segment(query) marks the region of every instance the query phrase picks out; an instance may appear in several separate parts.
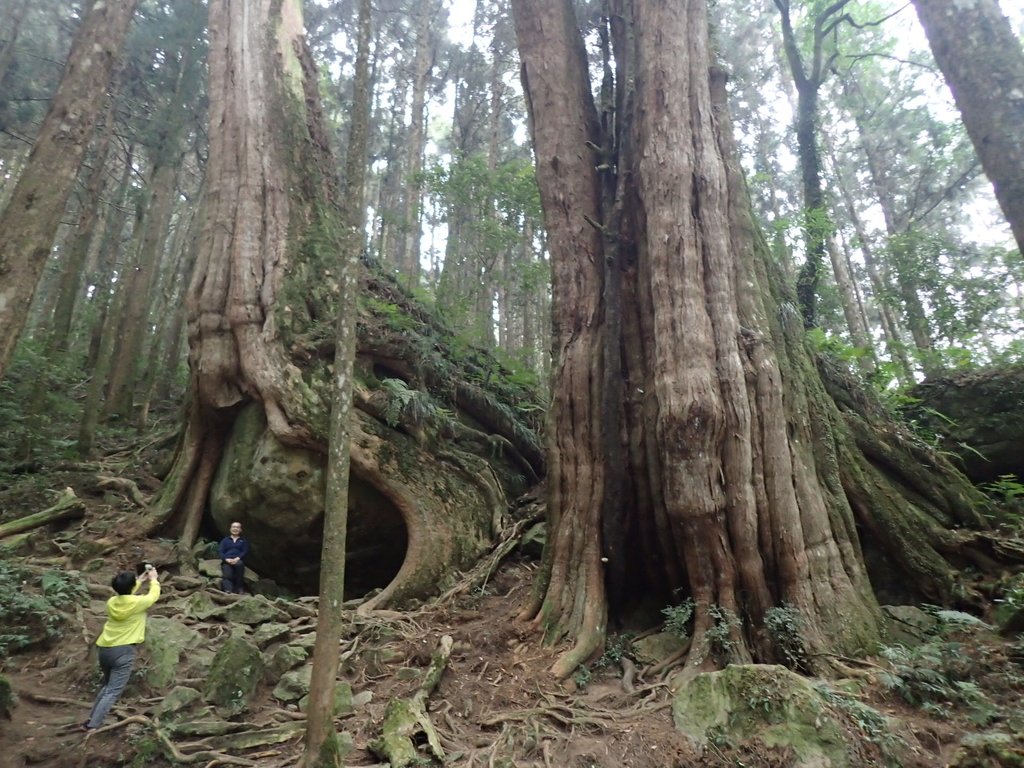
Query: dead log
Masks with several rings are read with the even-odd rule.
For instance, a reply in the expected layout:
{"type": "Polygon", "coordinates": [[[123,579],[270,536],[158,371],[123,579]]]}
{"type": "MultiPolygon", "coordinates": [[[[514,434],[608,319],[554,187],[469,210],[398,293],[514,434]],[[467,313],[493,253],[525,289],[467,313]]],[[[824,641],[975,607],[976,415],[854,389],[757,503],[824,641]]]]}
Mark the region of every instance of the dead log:
{"type": "Polygon", "coordinates": [[[431,754],[439,762],[444,762],[444,753],[438,736],[426,712],[426,701],[439,682],[450,657],[453,644],[452,636],[445,635],[441,639],[437,650],[434,654],[423,681],[414,695],[407,699],[393,699],[386,707],[381,737],[368,746],[374,754],[388,761],[393,768],[402,768],[423,763],[416,747],[417,738],[423,736],[431,754]]]}
{"type": "Polygon", "coordinates": [[[34,529],[52,522],[63,520],[83,517],[85,513],[85,507],[82,501],[77,497],[72,489],[68,487],[63,491],[55,504],[46,509],[0,525],[0,539],[34,529]]]}

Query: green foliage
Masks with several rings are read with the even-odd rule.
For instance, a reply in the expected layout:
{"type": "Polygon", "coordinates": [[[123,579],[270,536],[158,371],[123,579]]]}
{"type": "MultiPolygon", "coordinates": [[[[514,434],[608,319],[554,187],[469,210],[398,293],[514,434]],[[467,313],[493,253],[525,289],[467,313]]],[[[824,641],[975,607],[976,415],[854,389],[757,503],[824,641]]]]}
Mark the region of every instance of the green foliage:
{"type": "Polygon", "coordinates": [[[878,743],[891,737],[889,731],[887,718],[878,711],[855,698],[834,689],[826,681],[814,681],[812,684],[816,691],[832,708],[845,715],[865,736],[868,740],[878,743]]]}
{"type": "Polygon", "coordinates": [[[963,656],[970,655],[962,643],[948,642],[939,640],[912,649],[898,644],[882,648],[882,654],[889,662],[891,670],[882,673],[879,678],[883,685],[911,705],[939,717],[949,717],[951,707],[966,707],[979,717],[985,719],[985,712],[995,713],[991,702],[974,682],[964,678],[970,673],[963,656]]]}
{"type": "Polygon", "coordinates": [[[851,345],[834,335],[827,334],[823,329],[815,327],[807,330],[806,335],[809,342],[817,352],[827,354],[843,362],[850,363],[868,354],[868,349],[855,347],[851,345]]]}
{"type": "Polygon", "coordinates": [[[150,736],[143,736],[135,741],[133,745],[134,750],[134,754],[127,768],[145,768],[154,764],[156,760],[165,756],[161,742],[157,738],[150,736]]]}
{"type": "Polygon", "coordinates": [[[708,607],[708,612],[713,622],[712,626],[706,630],[704,637],[708,651],[717,664],[724,666],[736,660],[736,648],[733,636],[741,628],[741,623],[738,617],[729,609],[714,604],[708,607]]]}
{"type": "Polygon", "coordinates": [[[1020,499],[1024,499],[1024,484],[1019,481],[1016,475],[1011,473],[1000,475],[997,480],[982,485],[982,489],[991,496],[995,497],[1005,503],[1010,504],[1020,499]]]}
{"type": "Polygon", "coordinates": [[[582,663],[574,672],[572,678],[578,689],[583,690],[587,688],[592,678],[592,674],[588,666],[582,663]]]}
{"type": "Polygon", "coordinates": [[[607,640],[604,653],[593,665],[597,669],[618,667],[624,659],[635,660],[635,651],[630,633],[613,635],[607,640]]]}
{"type": "Polygon", "coordinates": [[[695,605],[693,599],[689,598],[679,605],[664,607],[661,612],[665,617],[665,630],[670,633],[685,641],[689,636],[689,627],[694,613],[695,605]]]}
{"type": "Polygon", "coordinates": [[[17,347],[5,377],[0,380],[0,433],[5,437],[0,443],[0,474],[9,466],[31,461],[56,461],[74,457],[74,435],[82,412],[74,397],[83,384],[81,371],[72,359],[51,360],[45,355],[41,343],[23,340],[17,347]]]}
{"type": "Polygon", "coordinates": [[[995,613],[996,620],[1001,623],[1006,621],[1024,609],[1024,573],[1018,573],[1011,577],[1000,588],[1001,595],[994,600],[997,607],[995,613]]]}
{"type": "Polygon", "coordinates": [[[765,625],[776,647],[780,651],[788,666],[797,670],[806,670],[808,666],[808,654],[803,639],[805,627],[805,622],[800,612],[795,608],[784,603],[779,606],[770,608],[764,615],[765,625]]]}
{"type": "MultiPolygon", "coordinates": [[[[880,674],[879,679],[884,687],[910,704],[939,717],[950,717],[953,708],[964,708],[975,723],[985,725],[1000,716],[999,708],[988,698],[974,680],[986,673],[985,666],[988,661],[984,652],[963,642],[952,639],[953,634],[989,626],[974,617],[958,611],[932,609],[932,613],[940,619],[939,635],[929,642],[913,648],[900,645],[884,647],[881,654],[889,663],[890,668],[880,674]]],[[[1024,681],[1004,680],[1005,684],[1012,688],[1024,681]]]]}
{"type": "Polygon", "coordinates": [[[70,574],[50,571],[37,576],[32,572],[7,562],[0,562],[0,657],[4,657],[25,649],[39,645],[47,645],[58,638],[66,621],[65,611],[75,605],[84,603],[87,596],[85,585],[78,579],[70,574]]]}

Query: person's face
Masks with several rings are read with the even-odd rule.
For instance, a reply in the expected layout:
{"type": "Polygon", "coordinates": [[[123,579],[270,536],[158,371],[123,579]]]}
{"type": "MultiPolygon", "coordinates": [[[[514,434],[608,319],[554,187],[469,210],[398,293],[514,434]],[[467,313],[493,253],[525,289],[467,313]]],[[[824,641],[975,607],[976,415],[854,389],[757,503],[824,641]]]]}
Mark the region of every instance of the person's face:
{"type": "Polygon", "coordinates": [[[239,536],[242,531],[242,525],[237,522],[230,524],[230,531],[231,535],[235,536],[239,536]]]}

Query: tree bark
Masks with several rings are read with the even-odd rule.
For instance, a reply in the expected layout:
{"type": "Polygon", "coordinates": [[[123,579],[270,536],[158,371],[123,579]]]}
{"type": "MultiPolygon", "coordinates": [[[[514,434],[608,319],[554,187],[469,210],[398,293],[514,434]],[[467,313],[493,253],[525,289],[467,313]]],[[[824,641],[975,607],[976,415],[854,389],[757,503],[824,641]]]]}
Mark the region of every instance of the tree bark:
{"type": "Polygon", "coordinates": [[[868,422],[850,403],[864,396],[827,366],[818,372],[806,347],[801,314],[753,222],[726,109],[725,78],[711,54],[705,3],[615,2],[608,16],[617,62],[614,120],[604,132],[590,89],[588,63],[570,0],[513,0],[513,8],[553,269],[554,375],[549,428],[549,532],[535,598],[525,612],[553,640],[568,637],[573,643],[551,670],[559,678],[601,651],[608,622],[621,620],[624,610],[607,596],[642,593],[671,606],[688,594],[695,603],[689,671],[711,664],[780,658],[764,620],[769,608],[786,604],[800,613],[808,668],[828,666],[818,651],[857,652],[878,643],[879,612],[863,560],[857,526],[865,527],[919,589],[944,601],[954,600],[952,558],[959,545],[944,526],[985,524],[969,505],[984,502],[942,459],[916,456],[900,441],[888,445],[882,421],[868,422]],[[621,280],[623,317],[616,332],[610,280],[621,280]],[[618,508],[606,501],[617,489],[605,480],[609,471],[625,475],[618,508]],[[617,352],[621,396],[609,395],[617,352]],[[607,420],[620,420],[621,430],[601,434],[607,420]]]}
{"type": "Polygon", "coordinates": [[[797,140],[804,200],[804,225],[807,254],[798,274],[797,296],[806,327],[816,326],[817,291],[828,242],[834,228],[827,210],[821,178],[821,160],[817,134],[819,115],[818,103],[820,88],[829,73],[830,63],[825,57],[823,47],[826,37],[835,30],[838,15],[850,0],[838,0],[830,4],[813,18],[812,49],[809,64],[805,66],[791,21],[789,0],[774,0],[781,16],[784,49],[798,95],[795,131],[797,140]]]}
{"type": "Polygon", "coordinates": [[[74,39],[65,70],[42,127],[10,200],[0,216],[0,374],[2,378],[25,321],[31,300],[50,250],[97,117],[104,104],[103,95],[109,83],[115,60],[134,12],[135,0],[112,2],[98,0],[91,4],[74,39]]]}
{"type": "Polygon", "coordinates": [[[425,114],[426,94],[434,62],[436,33],[434,28],[440,8],[432,1],[420,6],[416,27],[416,53],[413,66],[412,97],[407,159],[406,164],[407,174],[403,215],[402,273],[409,287],[418,287],[420,270],[420,214],[421,208],[423,155],[426,135],[425,114]]]}
{"type": "Polygon", "coordinates": [[[552,395],[547,430],[549,538],[544,555],[544,579],[539,583],[532,603],[523,613],[543,629],[550,642],[567,635],[576,642],[554,672],[564,678],[602,646],[607,618],[600,537],[605,467],[602,457],[600,423],[602,399],[598,374],[603,364],[603,335],[600,305],[604,282],[601,236],[596,224],[601,221],[601,186],[596,169],[601,159],[594,150],[602,145],[598,116],[591,97],[586,54],[570,0],[515,0],[512,5],[521,61],[521,73],[536,154],[537,174],[552,257],[552,316],[553,350],[552,395]]]}
{"type": "Polygon", "coordinates": [[[107,164],[111,139],[113,134],[113,108],[108,108],[103,133],[94,152],[94,160],[85,185],[85,193],[82,198],[75,233],[68,250],[67,263],[61,273],[58,298],[48,337],[47,345],[49,354],[67,351],[75,305],[82,287],[83,272],[93,237],[98,213],[102,204],[102,193],[108,171],[107,164]]]}
{"type": "Polygon", "coordinates": [[[153,169],[149,182],[149,194],[140,225],[141,232],[131,265],[121,276],[125,291],[125,308],[122,321],[117,330],[119,339],[111,365],[104,415],[108,417],[114,414],[128,420],[131,416],[141,367],[143,345],[148,334],[148,320],[153,291],[173,208],[177,173],[174,164],[162,164],[153,169]]]}
{"type": "MultiPolygon", "coordinates": [[[[339,647],[345,623],[341,610],[344,597],[352,425],[353,377],[357,335],[358,272],[363,242],[363,198],[365,185],[369,114],[372,97],[369,75],[371,32],[371,0],[361,0],[359,5],[357,49],[343,200],[338,216],[341,226],[340,300],[335,333],[334,380],[328,452],[318,616],[307,717],[305,748],[302,764],[303,768],[342,768],[340,743],[334,725],[335,690],[339,663],[339,647]]],[[[339,201],[331,186],[328,203],[337,205],[339,201]]]]}
{"type": "Polygon", "coordinates": [[[1019,249],[1024,253],[1024,136],[1021,131],[1024,120],[1024,48],[996,0],[972,0],[966,3],[955,0],[915,0],[918,17],[927,35],[934,57],[950,88],[968,133],[986,174],[992,182],[997,200],[1010,226],[1019,249]]]}

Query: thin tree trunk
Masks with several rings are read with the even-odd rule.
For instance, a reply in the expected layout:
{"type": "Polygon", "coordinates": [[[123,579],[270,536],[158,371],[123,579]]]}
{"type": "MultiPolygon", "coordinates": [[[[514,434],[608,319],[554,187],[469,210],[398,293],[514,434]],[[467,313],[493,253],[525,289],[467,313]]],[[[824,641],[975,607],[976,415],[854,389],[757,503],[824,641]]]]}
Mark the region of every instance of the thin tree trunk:
{"type": "Polygon", "coordinates": [[[105,416],[119,415],[127,419],[132,412],[134,395],[138,381],[143,345],[147,335],[148,319],[155,277],[158,270],[171,215],[176,187],[176,167],[172,164],[164,164],[154,169],[150,182],[150,195],[141,224],[142,233],[133,263],[121,277],[126,289],[125,312],[119,330],[120,337],[111,366],[108,395],[104,412],[105,416]]]}
{"type": "MultiPolygon", "coordinates": [[[[182,273],[187,273],[186,265],[189,258],[186,245],[190,232],[190,224],[178,220],[169,246],[163,251],[156,284],[151,292],[154,299],[150,307],[145,335],[148,339],[148,347],[144,340],[142,347],[141,374],[139,378],[137,410],[135,415],[136,429],[141,434],[147,429],[149,412],[158,375],[165,360],[167,346],[177,346],[180,355],[180,347],[173,334],[173,328],[177,328],[177,337],[180,338],[183,324],[183,303],[185,283],[181,281],[182,273]]],[[[195,212],[189,218],[194,221],[195,212]]]]}
{"type": "Polygon", "coordinates": [[[874,352],[858,302],[853,278],[844,255],[835,239],[834,233],[828,240],[828,250],[848,332],[853,347],[861,353],[857,358],[857,364],[862,373],[870,376],[875,370],[874,352]]]}
{"type": "Polygon", "coordinates": [[[0,90],[5,90],[5,80],[12,60],[20,29],[29,5],[29,0],[13,0],[3,16],[3,39],[0,43],[0,90]]]}
{"type": "Polygon", "coordinates": [[[1,379],[25,322],[30,303],[51,248],[70,193],[97,118],[104,103],[103,95],[110,81],[114,63],[134,12],[135,0],[116,2],[95,2],[91,4],[75,36],[63,75],[39,134],[9,202],[0,215],[0,375],[1,379]]]}
{"type": "Polygon", "coordinates": [[[827,210],[821,178],[821,160],[817,135],[819,115],[818,105],[819,91],[829,72],[829,66],[823,56],[823,40],[835,27],[835,17],[850,0],[837,0],[813,17],[813,48],[808,68],[804,63],[791,22],[789,0],[775,0],[775,4],[780,12],[784,49],[798,97],[795,127],[803,188],[804,206],[804,227],[807,252],[797,280],[797,295],[806,328],[816,325],[816,306],[820,272],[827,250],[827,244],[834,228],[827,210]]]}
{"type": "Polygon", "coordinates": [[[926,375],[934,373],[937,364],[930,328],[918,290],[915,269],[908,262],[909,256],[905,237],[908,233],[902,230],[884,172],[884,160],[879,156],[876,148],[864,130],[861,121],[856,120],[862,138],[861,145],[867,159],[872,182],[883,216],[889,241],[889,256],[888,263],[895,277],[896,286],[906,319],[906,324],[917,352],[918,362],[926,375]]]}
{"type": "Polygon", "coordinates": [[[337,319],[333,390],[327,468],[318,616],[309,699],[303,768],[341,768],[343,757],[334,724],[335,689],[339,663],[339,646],[346,623],[340,608],[344,600],[346,537],[349,495],[352,393],[357,331],[357,305],[359,257],[363,244],[363,198],[365,179],[371,93],[369,74],[371,31],[371,0],[360,0],[358,21],[358,39],[350,133],[347,151],[343,204],[339,218],[342,226],[339,311],[337,319]]]}
{"type": "Polygon", "coordinates": [[[1024,48],[996,0],[914,0],[918,16],[928,38],[933,55],[951,90],[965,126],[987,176],[992,182],[998,202],[1009,223],[1019,249],[1024,254],[1024,134],[1021,129],[1024,124],[1024,48]]]}
{"type": "Polygon", "coordinates": [[[899,331],[899,326],[890,304],[891,289],[886,285],[878,269],[863,222],[858,212],[854,199],[846,182],[841,168],[836,165],[838,185],[858,241],[879,314],[887,351],[891,360],[897,367],[896,377],[902,384],[913,380],[910,362],[906,355],[899,331]]]}
{"type": "Polygon", "coordinates": [[[420,271],[420,244],[421,234],[420,213],[421,209],[423,156],[426,138],[425,113],[426,94],[434,61],[436,32],[434,28],[439,10],[434,0],[421,5],[416,26],[416,53],[414,64],[411,113],[406,164],[407,174],[403,215],[404,239],[402,273],[410,288],[418,286],[420,271]]]}
{"type": "Polygon", "coordinates": [[[113,276],[117,253],[121,251],[121,236],[127,223],[128,215],[126,207],[127,197],[132,174],[134,148],[130,147],[122,163],[122,171],[120,181],[111,199],[98,250],[96,267],[92,280],[94,287],[92,300],[95,304],[95,310],[89,336],[89,341],[85,363],[86,370],[91,370],[95,367],[99,354],[106,322],[106,317],[114,291],[113,276]]]}
{"type": "Polygon", "coordinates": [[[74,235],[65,258],[66,263],[61,272],[59,291],[47,344],[48,354],[62,353],[68,350],[71,327],[75,306],[81,291],[84,266],[93,240],[94,230],[102,201],[102,192],[105,184],[110,145],[113,132],[114,111],[112,105],[107,111],[103,132],[93,153],[93,164],[87,180],[74,235]]]}

